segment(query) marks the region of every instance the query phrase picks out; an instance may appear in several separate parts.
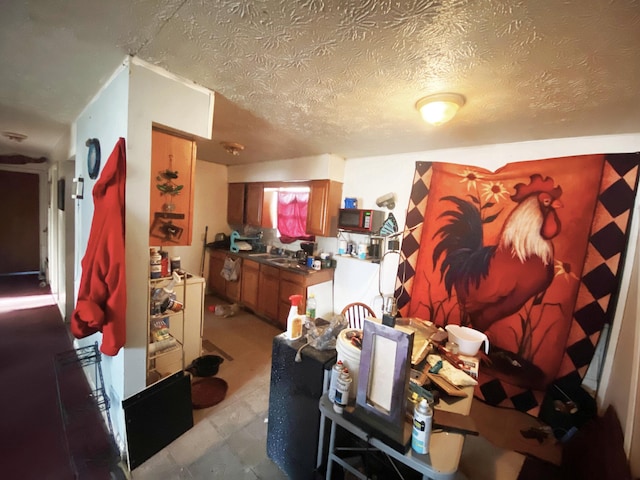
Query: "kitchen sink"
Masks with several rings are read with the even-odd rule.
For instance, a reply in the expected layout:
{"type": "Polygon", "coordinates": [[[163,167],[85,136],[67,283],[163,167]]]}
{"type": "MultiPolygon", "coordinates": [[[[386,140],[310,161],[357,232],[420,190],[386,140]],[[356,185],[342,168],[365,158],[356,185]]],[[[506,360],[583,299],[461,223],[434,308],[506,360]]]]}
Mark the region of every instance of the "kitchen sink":
{"type": "Polygon", "coordinates": [[[294,259],[286,257],[282,257],[278,258],[274,258],[266,260],[270,263],[277,265],[281,267],[308,272],[313,272],[313,269],[304,265],[298,263],[297,259],[294,259]]]}
{"type": "Polygon", "coordinates": [[[278,257],[274,258],[267,259],[270,263],[274,263],[279,265],[288,266],[298,265],[298,263],[296,259],[292,259],[287,257],[278,257]]]}

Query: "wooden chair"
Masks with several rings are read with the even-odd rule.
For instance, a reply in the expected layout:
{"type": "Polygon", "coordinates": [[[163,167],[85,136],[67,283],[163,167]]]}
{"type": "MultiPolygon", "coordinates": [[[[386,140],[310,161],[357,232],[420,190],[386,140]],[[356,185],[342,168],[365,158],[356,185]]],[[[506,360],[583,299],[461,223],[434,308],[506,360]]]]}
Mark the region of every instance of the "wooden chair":
{"type": "Polygon", "coordinates": [[[349,328],[359,329],[363,329],[363,323],[365,318],[370,317],[376,317],[374,311],[367,305],[363,303],[358,302],[354,302],[345,306],[342,311],[341,314],[347,319],[349,324],[349,328]]]}

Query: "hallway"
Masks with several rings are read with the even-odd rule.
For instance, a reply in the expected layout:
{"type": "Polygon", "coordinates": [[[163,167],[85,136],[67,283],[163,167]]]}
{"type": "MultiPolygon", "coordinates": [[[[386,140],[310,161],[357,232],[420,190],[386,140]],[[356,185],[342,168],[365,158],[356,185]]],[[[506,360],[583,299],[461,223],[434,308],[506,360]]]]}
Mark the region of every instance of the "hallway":
{"type": "Polygon", "coordinates": [[[116,457],[99,412],[96,408],[86,409],[88,399],[93,404],[86,379],[79,369],[70,371],[65,377],[65,388],[83,409],[82,422],[75,422],[70,414],[64,423],[58,396],[56,370],[56,355],[73,349],[72,340],[48,287],[41,287],[37,275],[0,276],[0,380],[3,385],[3,392],[0,396],[0,412],[4,446],[0,454],[1,474],[3,478],[26,480],[113,479],[124,477],[111,474],[118,471],[116,457]]]}
{"type": "MultiPolygon", "coordinates": [[[[56,388],[55,355],[73,349],[73,339],[62,319],[48,287],[40,287],[37,275],[0,276],[0,378],[4,386],[0,401],[0,421],[6,441],[0,456],[1,477],[24,480],[109,480],[114,478],[107,467],[112,460],[103,425],[97,425],[90,437],[83,437],[83,453],[91,452],[96,461],[85,464],[77,461],[78,454],[69,455],[56,388]]],[[[205,307],[203,346],[206,352],[225,357],[217,375],[228,383],[227,395],[221,403],[213,407],[194,411],[194,427],[130,473],[132,479],[209,479],[218,478],[278,480],[287,478],[266,456],[266,437],[272,339],[280,331],[245,311],[228,318],[217,317],[205,307]]],[[[207,295],[205,302],[207,306],[219,300],[207,295]]],[[[86,381],[81,377],[82,386],[86,388],[86,381]]]]}

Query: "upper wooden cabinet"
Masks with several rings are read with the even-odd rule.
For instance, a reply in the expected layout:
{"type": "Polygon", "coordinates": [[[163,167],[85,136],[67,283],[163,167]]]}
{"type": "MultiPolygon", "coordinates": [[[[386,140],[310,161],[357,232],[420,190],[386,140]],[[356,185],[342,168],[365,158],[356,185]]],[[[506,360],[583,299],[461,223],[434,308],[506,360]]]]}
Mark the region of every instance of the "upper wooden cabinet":
{"type": "Polygon", "coordinates": [[[196,143],[191,139],[182,137],[154,128],[152,132],[152,141],[150,187],[150,225],[149,244],[174,246],[181,245],[191,245],[192,240],[193,188],[196,154],[196,143]]]}
{"type": "Polygon", "coordinates": [[[306,229],[308,234],[320,236],[329,237],[337,235],[337,219],[341,201],[342,193],[342,184],[331,180],[314,180],[309,182],[310,190],[306,229]]]}
{"type": "Polygon", "coordinates": [[[240,225],[244,223],[245,201],[246,183],[229,183],[228,188],[227,222],[232,225],[240,225]]]}
{"type": "Polygon", "coordinates": [[[276,220],[272,212],[278,200],[277,189],[288,186],[308,186],[310,190],[306,229],[307,234],[328,237],[337,235],[337,218],[342,196],[342,184],[331,180],[313,180],[308,182],[242,183],[229,183],[228,188],[228,201],[227,220],[230,225],[248,225],[261,228],[275,228],[276,220]]]}
{"type": "Polygon", "coordinates": [[[248,225],[258,227],[262,227],[263,192],[264,188],[263,183],[248,183],[246,186],[245,209],[245,223],[248,225]]]}

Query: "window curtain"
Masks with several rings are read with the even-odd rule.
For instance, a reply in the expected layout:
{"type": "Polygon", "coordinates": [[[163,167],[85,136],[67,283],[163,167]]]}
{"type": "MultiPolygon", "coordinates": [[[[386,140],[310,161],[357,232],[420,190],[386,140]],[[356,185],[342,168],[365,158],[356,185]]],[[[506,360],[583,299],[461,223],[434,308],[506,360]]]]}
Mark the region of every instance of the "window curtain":
{"type": "Polygon", "coordinates": [[[314,237],[306,235],[306,222],[309,196],[309,192],[278,192],[278,206],[277,213],[278,229],[281,236],[280,241],[285,244],[292,243],[297,240],[308,240],[314,237]]]}

